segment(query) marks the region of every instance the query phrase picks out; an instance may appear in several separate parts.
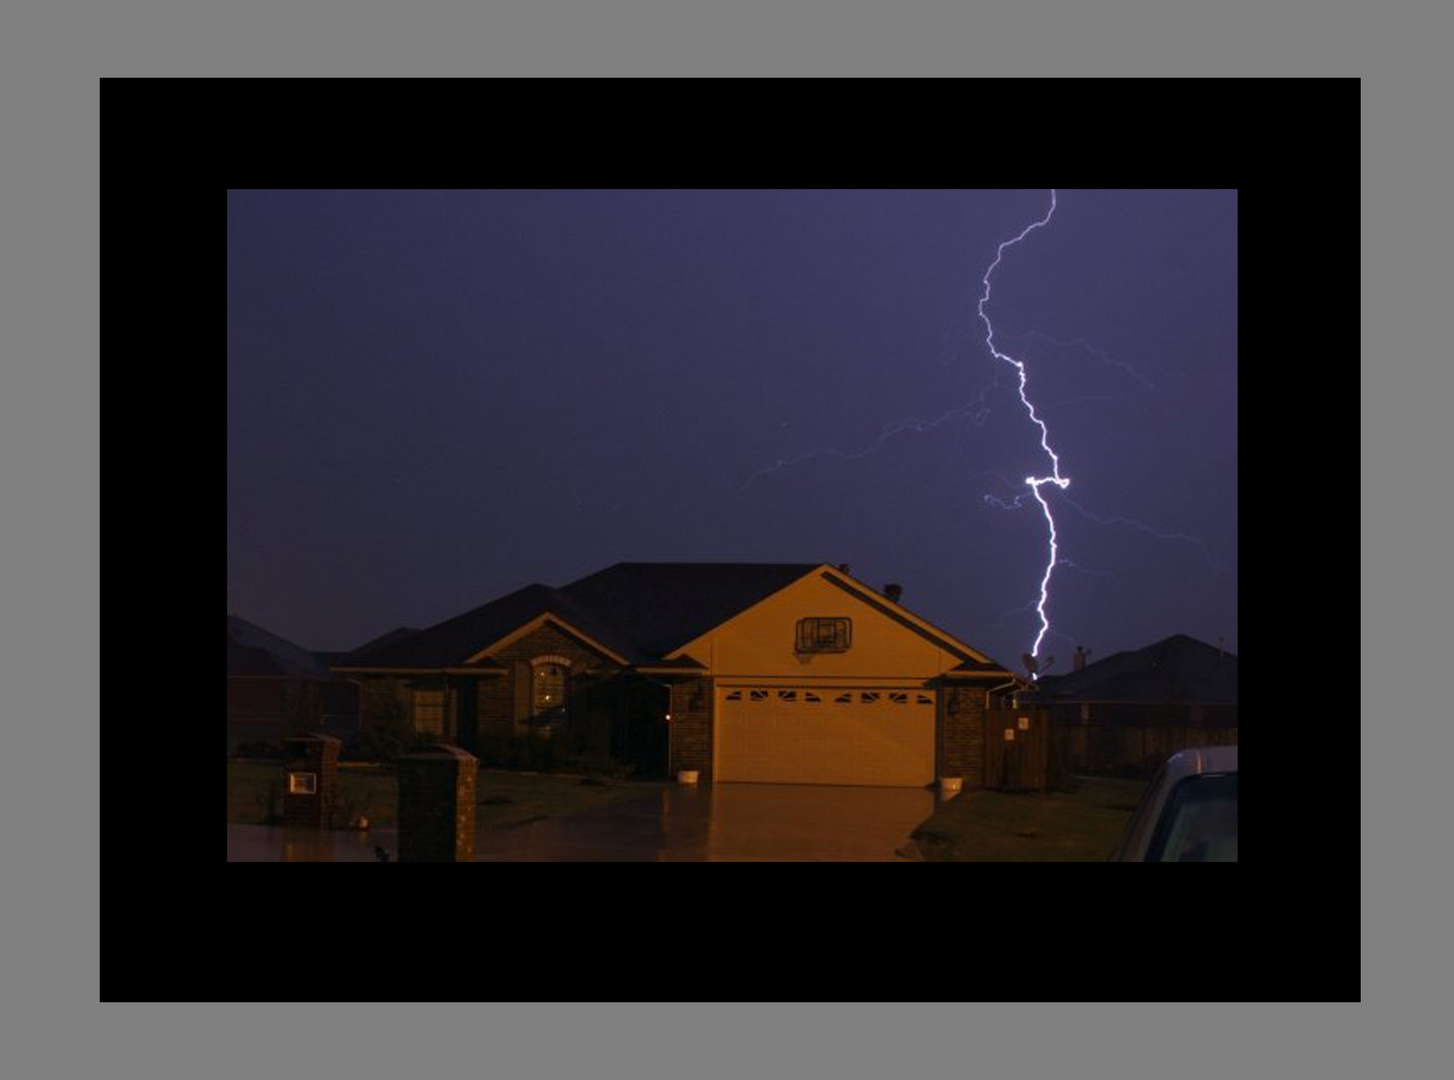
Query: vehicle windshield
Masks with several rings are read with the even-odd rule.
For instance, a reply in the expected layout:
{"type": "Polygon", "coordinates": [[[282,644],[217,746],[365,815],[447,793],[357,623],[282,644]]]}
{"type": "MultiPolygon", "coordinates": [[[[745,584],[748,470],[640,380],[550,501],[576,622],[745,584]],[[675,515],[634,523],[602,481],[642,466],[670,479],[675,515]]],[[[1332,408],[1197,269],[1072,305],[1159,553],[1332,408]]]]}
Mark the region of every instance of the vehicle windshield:
{"type": "Polygon", "coordinates": [[[1194,776],[1181,781],[1172,792],[1146,856],[1147,861],[1237,861],[1237,773],[1194,776]]]}

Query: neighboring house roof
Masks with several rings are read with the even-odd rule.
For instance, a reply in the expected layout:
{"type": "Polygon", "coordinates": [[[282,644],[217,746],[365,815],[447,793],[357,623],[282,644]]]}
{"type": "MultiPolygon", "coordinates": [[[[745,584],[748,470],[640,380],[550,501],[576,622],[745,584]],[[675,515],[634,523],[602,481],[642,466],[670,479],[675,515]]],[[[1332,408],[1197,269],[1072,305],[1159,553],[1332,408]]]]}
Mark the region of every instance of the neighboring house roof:
{"type": "Polygon", "coordinates": [[[1237,656],[1180,633],[1139,650],[1121,652],[1087,665],[1082,671],[1056,676],[1044,676],[1035,684],[1041,700],[1221,704],[1237,704],[1237,656]]]}
{"type": "Polygon", "coordinates": [[[228,676],[265,676],[328,680],[334,677],[318,656],[235,615],[227,615],[228,676]]]}
{"type": "Polygon", "coordinates": [[[332,665],[347,659],[356,659],[394,644],[420,631],[416,628],[399,627],[364,643],[350,650],[334,651],[319,651],[315,654],[326,664],[332,665]]]}
{"type": "Polygon", "coordinates": [[[398,627],[355,648],[351,653],[356,656],[363,655],[375,651],[381,651],[385,648],[393,646],[405,639],[420,632],[418,628],[398,627]]]}

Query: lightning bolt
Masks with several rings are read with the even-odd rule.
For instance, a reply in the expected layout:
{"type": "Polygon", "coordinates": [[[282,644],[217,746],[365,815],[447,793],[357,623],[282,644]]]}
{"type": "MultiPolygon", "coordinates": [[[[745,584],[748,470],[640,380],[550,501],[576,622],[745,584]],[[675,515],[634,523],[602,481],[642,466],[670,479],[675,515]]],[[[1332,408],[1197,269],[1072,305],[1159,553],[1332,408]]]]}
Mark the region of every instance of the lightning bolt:
{"type": "MultiPolygon", "coordinates": [[[[1023,490],[1008,502],[988,493],[981,496],[984,503],[1005,510],[1022,509],[1032,497],[1039,506],[1048,526],[1048,556],[1037,600],[1003,614],[1000,619],[1034,608],[1041,621],[1030,655],[1037,658],[1046,635],[1066,636],[1051,629],[1046,609],[1052,577],[1058,566],[1094,576],[1115,577],[1106,573],[1079,566],[1067,559],[1060,559],[1056,523],[1049,503],[1040,489],[1050,483],[1061,490],[1060,499],[1087,518],[1103,525],[1127,525],[1162,540],[1181,540],[1198,546],[1214,570],[1229,572],[1214,560],[1204,541],[1190,535],[1162,532],[1127,518],[1101,518],[1063,494],[1071,479],[1061,474],[1060,459],[1051,446],[1047,427],[1029,397],[1026,364],[996,347],[996,331],[985,309],[991,297],[991,279],[1007,250],[1050,223],[1058,206],[1057,189],[1050,189],[1050,207],[1042,218],[1025,227],[1019,234],[999,244],[995,257],[982,276],[983,289],[976,311],[985,328],[984,342],[995,359],[1013,367],[1018,375],[1018,395],[1031,421],[1040,429],[1040,444],[1052,466],[1048,475],[1025,477],[1023,490]]],[[[948,422],[968,417],[981,426],[989,413],[988,396],[995,391],[1010,389],[996,379],[982,390],[976,399],[931,420],[908,418],[885,424],[876,438],[856,451],[819,447],[778,461],[753,473],[737,491],[740,495],[758,479],[822,456],[850,460],[873,456],[890,438],[905,432],[925,433],[948,422]]],[[[1121,369],[1153,392],[1160,389],[1129,364],[1119,361],[1086,340],[1062,341],[1035,330],[1018,335],[1003,333],[999,336],[1013,340],[1036,337],[1063,349],[1082,349],[1105,363],[1121,369]]],[[[1044,409],[1086,401],[1116,399],[1092,396],[1045,404],[1044,409]]],[[[1018,487],[998,473],[985,472],[971,477],[994,476],[1010,492],[1018,487]]],[[[940,361],[946,365],[958,354],[954,349],[950,357],[940,361]]]]}
{"type": "Polygon", "coordinates": [[[1049,444],[1048,430],[1037,414],[1027,394],[1027,374],[1025,364],[1000,350],[994,345],[994,328],[984,309],[991,295],[991,276],[1002,260],[1006,250],[1024,240],[1031,232],[1048,224],[1054,214],[1057,204],[1056,189],[1051,189],[1051,206],[1043,218],[1029,225],[1017,236],[1000,244],[995,257],[983,276],[984,291],[978,303],[978,313],[986,328],[986,344],[994,357],[1015,367],[1019,376],[1019,396],[1031,419],[1040,429],[1042,447],[1052,463],[1051,475],[1026,477],[1025,482],[1030,488],[1030,492],[1039,504],[1046,520],[1049,534],[1049,557],[1040,585],[1040,593],[1036,608],[1042,625],[1031,649],[1031,656],[1038,658],[1040,645],[1050,625],[1045,609],[1048,598],[1049,584],[1056,564],[1057,540],[1054,517],[1040,489],[1049,482],[1062,490],[1069,486],[1070,479],[1061,475],[1059,459],[1049,444]]]}

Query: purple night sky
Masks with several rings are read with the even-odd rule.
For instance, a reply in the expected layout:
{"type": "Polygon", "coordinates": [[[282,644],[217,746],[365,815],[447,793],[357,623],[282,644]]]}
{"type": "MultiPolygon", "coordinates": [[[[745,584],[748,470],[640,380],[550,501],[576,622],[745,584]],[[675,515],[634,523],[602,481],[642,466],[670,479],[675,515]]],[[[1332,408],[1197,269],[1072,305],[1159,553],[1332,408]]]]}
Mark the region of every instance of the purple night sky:
{"type": "MultiPolygon", "coordinates": [[[[1050,191],[237,191],[228,198],[228,609],[310,649],[347,649],[399,625],[426,626],[534,581],[557,586],[618,561],[844,562],[867,584],[902,583],[904,605],[1014,668],[1035,639],[1048,533],[1038,505],[999,510],[1050,466],[1018,395],[1015,369],[990,355],[975,308],[997,247],[1046,214],[1050,191]],[[886,425],[920,423],[884,437],[886,425]]],[[[1064,672],[1078,642],[1099,658],[1180,632],[1237,651],[1237,192],[1060,190],[1054,219],[1005,252],[987,307],[1000,349],[1028,364],[1028,391],[1072,486],[1042,488],[1056,515],[1061,561],[1051,585],[1045,654],[1064,672]]]]}

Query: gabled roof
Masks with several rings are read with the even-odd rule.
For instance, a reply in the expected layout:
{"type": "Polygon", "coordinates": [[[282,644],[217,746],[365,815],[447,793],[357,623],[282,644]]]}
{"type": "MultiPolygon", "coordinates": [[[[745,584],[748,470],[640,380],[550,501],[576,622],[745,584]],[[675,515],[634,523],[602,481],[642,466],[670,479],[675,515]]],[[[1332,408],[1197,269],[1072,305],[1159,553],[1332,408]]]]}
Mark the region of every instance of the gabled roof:
{"type": "Polygon", "coordinates": [[[640,658],[628,640],[562,591],[534,583],[491,602],[423,630],[397,636],[390,642],[379,639],[335,661],[337,666],[400,667],[434,668],[463,665],[478,653],[523,626],[543,616],[553,615],[567,625],[634,663],[640,658]]]}
{"type": "MultiPolygon", "coordinates": [[[[695,670],[702,666],[690,656],[666,659],[667,655],[826,564],[704,563],[619,563],[558,588],[533,584],[431,627],[410,633],[394,632],[332,661],[337,668],[444,668],[468,664],[491,666],[479,654],[543,617],[551,617],[595,645],[640,668],[695,670]]],[[[970,658],[962,670],[1004,673],[1002,667],[970,658]]],[[[894,608],[885,598],[865,593],[863,598],[876,606],[894,608]]],[[[936,631],[948,647],[958,643],[936,631]]],[[[909,626],[907,619],[890,610],[890,615],[909,626]]]]}
{"type": "Polygon", "coordinates": [[[620,563],[564,586],[561,591],[590,610],[609,615],[610,620],[646,657],[659,657],[679,647],[813,571],[819,564],[711,563],[620,563]]]}
{"type": "Polygon", "coordinates": [[[227,615],[228,676],[265,676],[328,680],[334,677],[317,655],[234,615],[227,615]]]}
{"type": "Polygon", "coordinates": [[[396,631],[332,660],[337,667],[442,667],[462,665],[478,653],[542,616],[551,616],[634,665],[688,669],[701,666],[690,660],[662,661],[664,654],[814,570],[818,564],[620,563],[556,589],[536,583],[428,628],[407,634],[396,631]]]}
{"type": "Polygon", "coordinates": [[[1180,633],[1138,650],[1121,652],[1087,665],[1081,672],[1041,677],[1035,685],[1041,698],[1066,701],[1086,701],[1219,704],[1237,704],[1237,656],[1180,633]]]}

